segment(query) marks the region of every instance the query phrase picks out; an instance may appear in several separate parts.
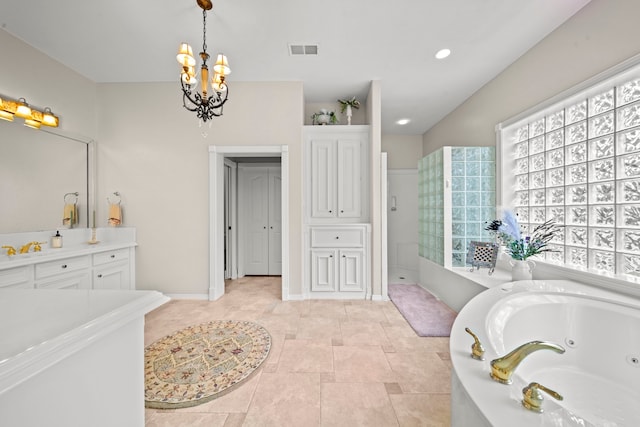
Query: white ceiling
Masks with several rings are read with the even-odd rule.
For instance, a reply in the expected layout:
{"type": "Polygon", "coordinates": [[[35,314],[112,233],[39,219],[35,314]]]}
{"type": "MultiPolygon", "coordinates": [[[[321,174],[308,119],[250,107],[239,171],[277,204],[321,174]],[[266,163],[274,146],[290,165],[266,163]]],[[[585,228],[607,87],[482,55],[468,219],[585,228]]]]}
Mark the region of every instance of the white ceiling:
{"type": "MultiPolygon", "coordinates": [[[[228,79],[232,103],[233,81],[303,81],[306,102],[329,102],[353,96],[365,100],[370,80],[381,80],[383,132],[389,134],[422,134],[591,0],[357,0],[214,0],[213,10],[207,14],[207,50],[211,56],[222,51],[228,56],[232,72],[228,79]],[[319,56],[289,56],[288,48],[290,44],[319,44],[319,56]],[[435,60],[434,53],[444,47],[452,49],[452,56],[443,60],[435,60]],[[409,124],[401,127],[394,122],[404,117],[412,119],[409,124]]],[[[95,82],[157,82],[178,80],[179,67],[175,57],[180,41],[189,42],[198,53],[202,45],[202,11],[193,0],[33,0],[0,2],[0,27],[95,82]]]]}

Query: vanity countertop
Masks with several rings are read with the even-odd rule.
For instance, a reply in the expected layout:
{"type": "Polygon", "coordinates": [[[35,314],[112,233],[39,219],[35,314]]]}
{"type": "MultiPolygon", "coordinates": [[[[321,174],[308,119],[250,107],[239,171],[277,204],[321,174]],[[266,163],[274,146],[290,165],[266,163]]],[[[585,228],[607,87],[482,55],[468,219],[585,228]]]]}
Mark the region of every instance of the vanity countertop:
{"type": "Polygon", "coordinates": [[[124,227],[120,228],[97,228],[97,244],[88,244],[91,237],[91,229],[60,230],[63,236],[63,248],[51,248],[49,243],[51,237],[56,231],[48,231],[24,233],[0,234],[0,245],[11,245],[17,250],[28,242],[43,242],[41,251],[35,253],[32,248],[29,253],[8,256],[5,248],[0,253],[0,271],[16,267],[73,257],[126,248],[137,247],[135,228],[124,227]]]}
{"type": "Polygon", "coordinates": [[[9,289],[0,291],[0,394],[78,351],[165,303],[170,299],[157,291],[95,290],[84,290],[9,289]]]}
{"type": "Polygon", "coordinates": [[[21,266],[67,258],[76,256],[80,256],[107,251],[133,247],[138,245],[134,242],[125,242],[103,243],[101,242],[96,244],[82,244],[55,249],[44,249],[39,252],[30,252],[26,254],[18,254],[11,256],[5,254],[0,256],[0,271],[7,269],[21,266]]]}

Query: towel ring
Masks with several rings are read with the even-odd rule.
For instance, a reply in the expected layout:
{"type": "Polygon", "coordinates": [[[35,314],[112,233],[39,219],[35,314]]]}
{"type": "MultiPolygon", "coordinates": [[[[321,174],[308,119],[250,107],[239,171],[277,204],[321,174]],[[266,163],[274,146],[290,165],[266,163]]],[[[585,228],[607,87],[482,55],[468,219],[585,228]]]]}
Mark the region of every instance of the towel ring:
{"type": "Polygon", "coordinates": [[[79,193],[77,192],[69,192],[71,193],[66,193],[63,198],[65,204],[76,204],[78,200],[79,193]],[[75,200],[72,202],[68,201],[67,198],[69,196],[75,196],[75,200]]]}
{"type": "Polygon", "coordinates": [[[117,202],[112,201],[108,195],[107,198],[106,198],[109,204],[120,204],[121,202],[121,198],[120,193],[116,191],[117,192],[111,193],[118,198],[117,202]]]}

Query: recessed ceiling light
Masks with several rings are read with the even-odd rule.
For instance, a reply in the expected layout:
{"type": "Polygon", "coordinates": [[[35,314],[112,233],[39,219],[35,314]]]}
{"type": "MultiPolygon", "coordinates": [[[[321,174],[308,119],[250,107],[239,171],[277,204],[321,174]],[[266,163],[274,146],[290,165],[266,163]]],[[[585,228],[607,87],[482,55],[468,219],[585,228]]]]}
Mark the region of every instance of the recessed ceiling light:
{"type": "Polygon", "coordinates": [[[439,59],[443,59],[447,57],[451,54],[451,50],[446,48],[438,51],[435,55],[436,58],[439,59]]]}
{"type": "Polygon", "coordinates": [[[396,120],[396,124],[401,125],[405,125],[409,123],[410,121],[410,119],[408,119],[404,118],[406,119],[401,119],[397,121],[396,120]]]}

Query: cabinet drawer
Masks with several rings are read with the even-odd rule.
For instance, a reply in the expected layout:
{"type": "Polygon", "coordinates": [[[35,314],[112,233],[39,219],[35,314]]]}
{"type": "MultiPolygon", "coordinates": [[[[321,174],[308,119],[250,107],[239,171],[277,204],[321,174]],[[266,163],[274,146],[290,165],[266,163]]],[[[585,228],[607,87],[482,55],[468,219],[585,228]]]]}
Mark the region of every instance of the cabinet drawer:
{"type": "Polygon", "coordinates": [[[311,230],[311,247],[364,247],[365,237],[364,229],[359,227],[337,227],[333,228],[325,227],[321,228],[313,227],[311,230]]]}
{"type": "Polygon", "coordinates": [[[95,266],[129,259],[129,249],[121,249],[109,251],[98,253],[93,255],[93,265],[95,266]]]}
{"type": "Polygon", "coordinates": [[[24,266],[0,271],[0,288],[33,288],[32,278],[33,266],[24,266]]]}
{"type": "Polygon", "coordinates": [[[75,257],[54,261],[42,263],[35,266],[35,276],[36,280],[39,279],[52,276],[57,274],[71,272],[89,268],[89,256],[81,256],[79,257],[75,257]]]}

